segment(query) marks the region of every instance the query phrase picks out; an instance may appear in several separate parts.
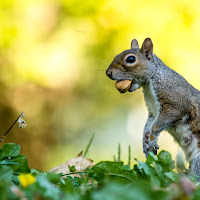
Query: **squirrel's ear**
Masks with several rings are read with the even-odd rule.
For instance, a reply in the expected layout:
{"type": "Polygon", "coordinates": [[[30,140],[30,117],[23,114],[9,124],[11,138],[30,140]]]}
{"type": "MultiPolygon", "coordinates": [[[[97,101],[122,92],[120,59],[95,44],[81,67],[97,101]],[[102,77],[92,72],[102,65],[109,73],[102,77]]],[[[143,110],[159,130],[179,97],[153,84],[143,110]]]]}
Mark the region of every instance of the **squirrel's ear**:
{"type": "Polygon", "coordinates": [[[135,39],[133,39],[131,43],[131,48],[139,48],[138,41],[135,39]]]}
{"type": "Polygon", "coordinates": [[[149,61],[152,57],[153,49],[153,44],[151,39],[150,38],[146,38],[143,43],[141,48],[141,52],[145,54],[146,57],[149,61]]]}

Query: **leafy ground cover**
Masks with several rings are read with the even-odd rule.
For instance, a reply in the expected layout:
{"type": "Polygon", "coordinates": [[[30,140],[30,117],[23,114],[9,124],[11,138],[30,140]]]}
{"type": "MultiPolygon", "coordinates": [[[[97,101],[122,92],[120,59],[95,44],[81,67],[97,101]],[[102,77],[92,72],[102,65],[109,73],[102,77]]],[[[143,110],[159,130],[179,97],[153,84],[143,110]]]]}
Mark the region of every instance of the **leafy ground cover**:
{"type": "Polygon", "coordinates": [[[197,184],[194,177],[187,175],[187,172],[181,172],[177,173],[174,171],[175,167],[170,152],[162,151],[155,157],[151,152],[145,163],[136,159],[132,166],[126,165],[122,162],[112,161],[103,161],[96,164],[91,168],[83,172],[75,172],[75,167],[69,166],[71,172],[68,174],[58,174],[38,171],[38,170],[29,168],[27,159],[24,155],[20,155],[20,145],[9,143],[3,145],[0,151],[0,200],[9,199],[51,199],[55,200],[59,199],[80,200],[131,200],[167,200],[171,199],[176,200],[192,199],[193,200],[200,199],[200,188],[197,184]],[[80,177],[72,177],[71,174],[78,174],[80,177]]]}

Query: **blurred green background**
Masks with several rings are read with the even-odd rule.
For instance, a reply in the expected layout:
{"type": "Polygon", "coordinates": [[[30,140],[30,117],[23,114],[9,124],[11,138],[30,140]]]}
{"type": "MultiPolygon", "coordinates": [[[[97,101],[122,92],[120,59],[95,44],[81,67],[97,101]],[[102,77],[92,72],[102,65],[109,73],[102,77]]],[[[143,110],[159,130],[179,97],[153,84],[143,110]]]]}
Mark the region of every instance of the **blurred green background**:
{"type": "MultiPolygon", "coordinates": [[[[27,124],[27,129],[13,128],[4,141],[19,143],[22,147],[22,153],[28,157],[30,167],[45,170],[55,166],[73,157],[85,148],[91,136],[95,131],[95,137],[88,156],[96,162],[103,160],[113,160],[113,154],[117,152],[117,144],[121,143],[123,160],[127,162],[128,145],[132,145],[132,156],[137,158],[144,159],[142,151],[142,134],[144,125],[147,118],[147,112],[141,89],[133,93],[120,94],[115,88],[115,82],[106,77],[105,72],[114,57],[123,50],[130,48],[130,43],[133,38],[138,39],[140,46],[146,37],[151,37],[154,44],[154,52],[169,66],[178,72],[197,88],[200,89],[200,81],[199,77],[200,69],[200,1],[172,0],[165,1],[147,0],[142,1],[126,0],[120,1],[88,0],[84,1],[74,0],[1,0],[0,7],[0,131],[2,135],[22,111],[26,112],[25,120],[27,124]]],[[[159,142],[160,148],[169,151],[174,155],[180,148],[175,144],[169,134],[162,133],[159,142]]]]}

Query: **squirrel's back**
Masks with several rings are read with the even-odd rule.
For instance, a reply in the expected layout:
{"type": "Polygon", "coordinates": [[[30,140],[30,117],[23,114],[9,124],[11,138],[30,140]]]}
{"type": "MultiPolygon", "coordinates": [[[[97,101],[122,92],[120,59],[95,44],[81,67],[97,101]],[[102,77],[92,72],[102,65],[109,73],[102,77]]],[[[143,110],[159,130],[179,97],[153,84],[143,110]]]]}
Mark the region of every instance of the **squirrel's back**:
{"type": "Polygon", "coordinates": [[[185,109],[188,110],[189,106],[190,103],[194,103],[198,105],[199,109],[200,107],[200,91],[199,91],[195,88],[183,77],[172,69],[167,66],[155,55],[154,56],[154,60],[156,67],[155,73],[153,77],[151,78],[154,86],[155,91],[157,94],[160,101],[166,104],[175,106],[180,107],[181,110],[185,109]]]}

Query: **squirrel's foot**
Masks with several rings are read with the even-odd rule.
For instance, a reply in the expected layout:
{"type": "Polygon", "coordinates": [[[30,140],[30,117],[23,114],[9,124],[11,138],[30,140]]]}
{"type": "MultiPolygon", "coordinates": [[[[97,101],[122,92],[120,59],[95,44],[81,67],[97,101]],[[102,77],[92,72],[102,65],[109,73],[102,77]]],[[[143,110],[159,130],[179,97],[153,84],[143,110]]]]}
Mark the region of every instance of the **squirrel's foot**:
{"type": "Polygon", "coordinates": [[[159,147],[156,141],[150,141],[149,148],[149,152],[151,152],[151,151],[155,154],[153,155],[157,155],[157,151],[159,148],[159,147]]]}
{"type": "Polygon", "coordinates": [[[152,152],[155,154],[153,155],[157,155],[157,151],[159,148],[159,147],[156,140],[150,141],[150,133],[148,132],[146,132],[143,139],[143,151],[145,154],[146,158],[147,158],[149,153],[152,152]]]}

